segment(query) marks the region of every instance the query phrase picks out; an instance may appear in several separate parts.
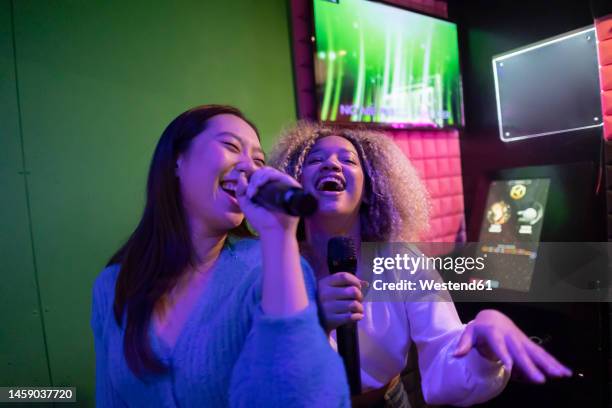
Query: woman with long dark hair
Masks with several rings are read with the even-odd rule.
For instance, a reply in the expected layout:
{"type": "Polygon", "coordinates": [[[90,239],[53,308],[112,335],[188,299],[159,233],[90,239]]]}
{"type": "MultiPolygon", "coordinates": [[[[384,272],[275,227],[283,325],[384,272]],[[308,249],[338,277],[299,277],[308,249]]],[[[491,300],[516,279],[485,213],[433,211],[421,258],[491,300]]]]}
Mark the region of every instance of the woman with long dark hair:
{"type": "Polygon", "coordinates": [[[463,326],[452,301],[412,301],[366,302],[363,297],[364,283],[360,279],[365,271],[357,271],[357,276],[344,272],[330,275],[326,261],[327,243],[332,236],[346,236],[352,238],[358,250],[362,242],[415,242],[428,223],[428,195],[414,168],[391,139],[382,134],[361,129],[334,128],[315,124],[301,123],[285,132],[272,154],[271,163],[296,179],[319,200],[319,211],[304,221],[298,230],[302,252],[314,269],[319,285],[318,295],[326,330],[331,334],[338,326],[357,321],[360,343],[361,377],[364,394],[353,399],[354,406],[404,408],[409,406],[408,398],[398,377],[408,362],[410,346],[416,344],[424,397],[428,403],[465,406],[487,401],[501,392],[509,379],[511,371],[531,382],[542,383],[549,377],[567,377],[572,372],[533,342],[506,316],[494,310],[484,310],[472,321],[463,326]]]}
{"type": "Polygon", "coordinates": [[[256,128],[239,110],[228,106],[205,105],[188,110],[173,120],[163,133],[154,152],[148,175],[146,205],[140,222],[128,240],[112,257],[94,284],[92,319],[96,353],[96,400],[98,406],[322,406],[348,406],[348,391],[341,362],[329,346],[317,319],[312,271],[300,258],[296,238],[297,218],[264,209],[251,201],[258,188],[272,179],[298,185],[292,178],[264,165],[264,158],[256,128]],[[245,221],[245,215],[260,237],[255,240],[245,221]]]}

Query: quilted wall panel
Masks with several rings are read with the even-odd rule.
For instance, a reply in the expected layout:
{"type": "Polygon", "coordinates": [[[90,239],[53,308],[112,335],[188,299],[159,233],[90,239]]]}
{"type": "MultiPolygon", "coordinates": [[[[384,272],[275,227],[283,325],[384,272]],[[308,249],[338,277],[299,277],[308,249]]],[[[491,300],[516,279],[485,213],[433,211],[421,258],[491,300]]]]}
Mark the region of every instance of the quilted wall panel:
{"type": "Polygon", "coordinates": [[[600,78],[602,102],[602,110],[604,118],[604,138],[609,141],[612,140],[612,15],[608,15],[604,17],[596,19],[595,22],[597,32],[598,46],[598,52],[600,68],[600,78]]]}
{"type": "Polygon", "coordinates": [[[429,242],[461,242],[466,241],[462,178],[458,131],[454,130],[446,131],[408,131],[394,130],[387,133],[399,146],[415,167],[425,183],[431,198],[430,229],[421,240],[429,242]]]}

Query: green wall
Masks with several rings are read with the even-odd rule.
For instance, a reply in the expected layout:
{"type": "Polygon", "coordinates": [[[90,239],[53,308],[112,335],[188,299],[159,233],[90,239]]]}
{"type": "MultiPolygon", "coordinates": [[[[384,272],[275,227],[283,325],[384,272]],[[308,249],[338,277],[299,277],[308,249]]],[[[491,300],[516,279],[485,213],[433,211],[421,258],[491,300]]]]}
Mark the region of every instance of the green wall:
{"type": "Polygon", "coordinates": [[[0,271],[1,275],[0,296],[2,307],[0,307],[0,385],[49,385],[49,373],[45,340],[32,242],[30,221],[28,216],[30,204],[28,190],[31,186],[24,173],[28,169],[22,153],[22,135],[20,122],[18,93],[15,72],[15,60],[11,12],[11,3],[7,0],[0,0],[0,195],[0,271]]]}
{"type": "Polygon", "coordinates": [[[0,313],[0,385],[54,384],[76,386],[80,406],[93,406],[94,366],[93,339],[89,328],[91,284],[109,256],[130,233],[142,209],[147,166],[159,135],[174,116],[192,106],[204,103],[228,103],[240,107],[259,126],[265,150],[271,146],[281,128],[295,119],[287,5],[284,0],[185,1],[0,0],[0,189],[0,248],[2,256],[0,295],[4,303],[0,313]]]}

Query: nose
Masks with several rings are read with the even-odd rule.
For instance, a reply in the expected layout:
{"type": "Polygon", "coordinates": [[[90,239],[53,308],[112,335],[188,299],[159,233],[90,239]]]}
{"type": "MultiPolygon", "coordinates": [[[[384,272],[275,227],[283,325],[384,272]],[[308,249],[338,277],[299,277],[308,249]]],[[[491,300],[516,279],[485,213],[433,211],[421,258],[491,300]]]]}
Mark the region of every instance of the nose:
{"type": "Polygon", "coordinates": [[[323,170],[328,170],[341,171],[341,167],[339,162],[335,156],[330,155],[323,163],[322,166],[323,170]]]}
{"type": "Polygon", "coordinates": [[[258,169],[258,168],[253,159],[248,155],[243,155],[240,159],[240,160],[236,165],[235,167],[237,171],[246,173],[247,177],[249,176],[258,169]]]}

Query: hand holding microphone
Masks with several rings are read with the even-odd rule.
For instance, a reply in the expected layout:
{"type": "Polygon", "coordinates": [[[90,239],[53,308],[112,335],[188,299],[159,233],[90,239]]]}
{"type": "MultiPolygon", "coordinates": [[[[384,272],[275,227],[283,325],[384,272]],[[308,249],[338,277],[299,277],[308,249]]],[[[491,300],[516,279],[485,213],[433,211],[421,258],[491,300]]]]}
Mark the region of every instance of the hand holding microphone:
{"type": "Polygon", "coordinates": [[[279,230],[288,231],[295,234],[300,216],[312,215],[317,210],[317,201],[312,195],[305,193],[298,182],[291,177],[271,167],[264,167],[252,173],[248,180],[245,172],[241,172],[238,181],[236,195],[241,209],[246,216],[250,224],[261,234],[269,230],[277,231],[279,230]]]}
{"type": "Polygon", "coordinates": [[[348,272],[338,272],[325,277],[318,281],[318,294],[319,302],[324,318],[325,331],[330,332],[342,325],[359,321],[364,317],[364,311],[362,303],[363,296],[361,290],[363,284],[361,280],[354,275],[348,272]]]}
{"type": "MultiPolygon", "coordinates": [[[[336,338],[338,347],[338,351],[344,363],[350,388],[351,395],[357,395],[361,394],[361,379],[360,360],[359,343],[357,327],[357,323],[350,318],[351,322],[339,326],[336,330],[336,338]]],[[[333,237],[328,242],[328,246],[327,259],[329,272],[332,275],[343,273],[343,279],[353,283],[355,279],[361,283],[358,279],[354,276],[357,270],[357,257],[354,243],[351,238],[343,237],[333,237]]],[[[358,300],[352,301],[354,305],[359,304],[357,310],[361,310],[361,317],[363,317],[363,308],[360,303],[361,299],[361,291],[355,288],[355,286],[349,286],[347,295],[357,295],[358,300]]]]}
{"type": "Polygon", "coordinates": [[[279,180],[280,181],[268,181],[260,187],[252,198],[252,201],[272,211],[277,211],[296,216],[310,216],[316,212],[318,205],[316,198],[311,194],[306,192],[300,187],[295,186],[279,180]]]}

